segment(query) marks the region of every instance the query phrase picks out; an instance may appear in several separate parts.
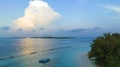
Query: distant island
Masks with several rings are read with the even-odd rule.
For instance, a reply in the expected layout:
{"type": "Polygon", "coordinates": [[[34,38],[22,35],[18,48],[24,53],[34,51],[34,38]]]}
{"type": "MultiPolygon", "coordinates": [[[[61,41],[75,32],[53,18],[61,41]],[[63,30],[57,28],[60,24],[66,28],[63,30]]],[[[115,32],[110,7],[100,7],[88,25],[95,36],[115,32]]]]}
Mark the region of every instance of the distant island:
{"type": "Polygon", "coordinates": [[[13,38],[36,38],[49,39],[74,39],[76,37],[10,37],[13,38]]]}

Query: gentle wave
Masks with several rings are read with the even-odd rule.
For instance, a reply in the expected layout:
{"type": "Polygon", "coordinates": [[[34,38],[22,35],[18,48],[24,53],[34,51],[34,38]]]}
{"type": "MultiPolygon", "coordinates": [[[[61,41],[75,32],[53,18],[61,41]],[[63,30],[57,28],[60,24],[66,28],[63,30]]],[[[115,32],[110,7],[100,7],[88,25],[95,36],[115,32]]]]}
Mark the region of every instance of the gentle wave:
{"type": "Polygon", "coordinates": [[[13,56],[6,57],[2,57],[1,56],[0,61],[10,59],[20,57],[28,55],[36,54],[40,52],[51,51],[62,49],[69,48],[73,46],[65,46],[67,47],[62,47],[54,48],[47,50],[35,52],[33,52],[26,54],[13,56]]]}

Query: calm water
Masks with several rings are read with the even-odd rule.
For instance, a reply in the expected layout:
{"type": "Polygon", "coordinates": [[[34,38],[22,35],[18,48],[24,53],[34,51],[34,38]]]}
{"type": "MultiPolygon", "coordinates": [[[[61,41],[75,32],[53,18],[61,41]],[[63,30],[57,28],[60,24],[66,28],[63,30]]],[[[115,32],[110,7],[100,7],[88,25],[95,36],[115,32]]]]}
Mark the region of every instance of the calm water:
{"type": "Polygon", "coordinates": [[[81,61],[80,55],[81,53],[89,51],[90,49],[89,44],[90,46],[91,39],[79,39],[81,38],[75,39],[43,39],[27,38],[16,39],[14,38],[1,38],[0,41],[0,67],[44,67],[44,65],[40,63],[38,63],[39,60],[43,58],[49,58],[50,60],[50,62],[45,64],[45,67],[81,67],[80,64],[81,66],[81,62],[80,59],[81,61]]]}

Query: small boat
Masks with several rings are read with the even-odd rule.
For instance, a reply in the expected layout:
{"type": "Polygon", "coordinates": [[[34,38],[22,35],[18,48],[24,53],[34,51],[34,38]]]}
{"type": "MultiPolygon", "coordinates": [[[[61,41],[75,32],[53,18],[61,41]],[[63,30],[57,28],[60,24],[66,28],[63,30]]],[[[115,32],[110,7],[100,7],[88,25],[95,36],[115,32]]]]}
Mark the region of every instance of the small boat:
{"type": "Polygon", "coordinates": [[[39,63],[43,63],[44,64],[49,62],[51,60],[47,58],[39,60],[39,63]]]}

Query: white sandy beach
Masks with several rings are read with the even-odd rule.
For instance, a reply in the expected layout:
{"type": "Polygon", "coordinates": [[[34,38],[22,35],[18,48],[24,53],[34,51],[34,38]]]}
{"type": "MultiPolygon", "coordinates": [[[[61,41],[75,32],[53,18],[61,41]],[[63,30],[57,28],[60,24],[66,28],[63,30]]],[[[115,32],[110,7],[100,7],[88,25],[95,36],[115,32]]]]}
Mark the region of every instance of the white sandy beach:
{"type": "Polygon", "coordinates": [[[99,67],[97,66],[93,63],[92,62],[88,57],[87,54],[89,53],[82,53],[80,54],[81,62],[81,67],[99,67]]]}

